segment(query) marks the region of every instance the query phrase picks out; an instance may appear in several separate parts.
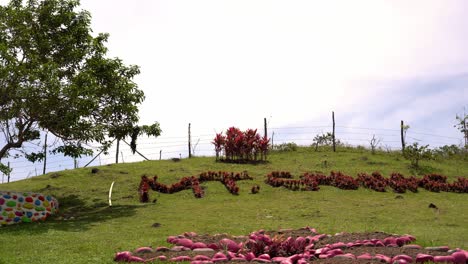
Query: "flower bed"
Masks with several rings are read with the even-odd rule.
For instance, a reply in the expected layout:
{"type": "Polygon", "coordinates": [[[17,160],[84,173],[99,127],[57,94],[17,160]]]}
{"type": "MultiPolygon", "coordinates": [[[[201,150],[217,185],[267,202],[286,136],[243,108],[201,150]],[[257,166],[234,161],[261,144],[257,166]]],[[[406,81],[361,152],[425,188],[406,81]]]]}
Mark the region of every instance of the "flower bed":
{"type": "Polygon", "coordinates": [[[430,261],[452,263],[466,263],[468,256],[468,251],[460,249],[450,249],[445,246],[424,248],[414,243],[415,237],[408,235],[393,235],[380,232],[368,233],[341,233],[334,236],[319,233],[313,228],[306,227],[296,230],[265,231],[260,230],[245,236],[232,236],[225,234],[219,235],[198,235],[193,232],[187,232],[182,235],[168,237],[167,242],[174,245],[170,247],[142,247],[132,251],[117,252],[113,260],[121,262],[147,262],[168,260],[174,262],[189,261],[193,264],[225,262],[250,262],[291,264],[296,263],[360,263],[397,263],[426,262],[430,261]]]}

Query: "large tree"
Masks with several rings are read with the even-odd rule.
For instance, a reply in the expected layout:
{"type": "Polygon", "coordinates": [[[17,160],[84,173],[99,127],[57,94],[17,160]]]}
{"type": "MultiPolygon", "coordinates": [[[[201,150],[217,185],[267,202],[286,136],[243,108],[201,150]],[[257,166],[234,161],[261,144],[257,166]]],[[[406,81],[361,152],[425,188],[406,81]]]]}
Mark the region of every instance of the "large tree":
{"type": "Polygon", "coordinates": [[[0,7],[0,159],[7,157],[12,150],[21,149],[24,143],[39,140],[41,130],[47,131],[63,141],[63,145],[59,146],[55,151],[73,157],[93,153],[83,145],[91,141],[100,143],[107,148],[110,143],[109,138],[121,138],[132,133],[133,128],[138,121],[138,106],[144,99],[144,94],[133,81],[134,76],[139,74],[139,68],[135,66],[126,66],[119,58],[107,58],[105,44],[108,38],[107,34],[92,35],[90,12],[79,9],[79,0],[12,0],[6,5],[0,7]]]}

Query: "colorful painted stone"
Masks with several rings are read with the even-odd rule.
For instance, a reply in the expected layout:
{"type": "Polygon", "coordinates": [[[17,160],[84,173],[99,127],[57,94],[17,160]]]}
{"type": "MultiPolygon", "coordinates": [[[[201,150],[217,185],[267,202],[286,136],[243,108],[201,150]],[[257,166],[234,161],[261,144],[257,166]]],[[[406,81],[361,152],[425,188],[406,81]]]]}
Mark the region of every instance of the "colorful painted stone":
{"type": "Polygon", "coordinates": [[[23,207],[27,209],[33,209],[34,208],[33,204],[29,203],[25,203],[24,205],[23,203],[23,207]]]}
{"type": "Polygon", "coordinates": [[[0,191],[0,225],[8,225],[22,222],[27,223],[46,220],[47,217],[58,212],[58,202],[54,197],[36,193],[32,193],[0,191]]]}

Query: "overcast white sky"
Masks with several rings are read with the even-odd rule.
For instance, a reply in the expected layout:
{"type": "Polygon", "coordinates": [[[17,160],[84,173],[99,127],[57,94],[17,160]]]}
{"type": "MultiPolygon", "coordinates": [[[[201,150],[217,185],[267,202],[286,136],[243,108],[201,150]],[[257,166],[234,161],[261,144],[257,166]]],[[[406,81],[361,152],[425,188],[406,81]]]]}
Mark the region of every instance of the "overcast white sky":
{"type": "MultiPolygon", "coordinates": [[[[199,135],[225,130],[230,126],[262,128],[264,117],[268,118],[270,128],[331,125],[331,110],[335,111],[337,125],[348,127],[399,129],[400,119],[411,125],[410,131],[442,135],[448,138],[428,138],[420,134],[411,135],[410,139],[422,139],[426,144],[459,143],[463,135],[453,127],[456,113],[462,114],[464,107],[468,108],[468,1],[461,0],[419,1],[394,0],[344,1],[266,1],[240,0],[233,1],[127,0],[81,0],[82,8],[91,12],[93,33],[109,32],[109,56],[122,58],[125,63],[140,65],[141,73],[135,80],[147,96],[140,109],[141,124],[160,122],[164,137],[186,136],[187,124],[191,121],[194,134],[199,135]]],[[[304,138],[297,129],[292,139],[304,138]]],[[[281,130],[276,130],[276,138],[281,134],[281,130]]],[[[366,138],[373,132],[366,130],[366,138]]],[[[360,132],[356,128],[347,132],[360,132]]]]}
{"type": "Polygon", "coordinates": [[[453,135],[457,133],[453,128],[455,114],[463,112],[463,107],[468,105],[468,15],[468,1],[254,1],[163,1],[83,0],[82,7],[92,13],[94,32],[109,32],[109,55],[121,57],[126,63],[140,65],[142,73],[135,79],[147,97],[140,110],[142,123],[159,121],[166,133],[185,130],[188,122],[207,130],[222,130],[232,125],[243,127],[261,127],[263,118],[268,117],[274,126],[287,126],[293,124],[330,123],[330,113],[333,109],[342,125],[397,128],[401,119],[418,125],[421,130],[432,130],[436,124],[443,124],[453,135]]]}

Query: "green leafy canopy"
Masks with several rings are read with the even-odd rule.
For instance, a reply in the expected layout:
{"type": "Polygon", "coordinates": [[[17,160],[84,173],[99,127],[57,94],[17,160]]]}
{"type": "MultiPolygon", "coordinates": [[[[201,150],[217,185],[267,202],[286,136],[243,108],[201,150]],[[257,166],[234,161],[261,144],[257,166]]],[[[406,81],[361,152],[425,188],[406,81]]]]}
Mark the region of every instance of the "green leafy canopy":
{"type": "MultiPolygon", "coordinates": [[[[80,1],[70,0],[11,0],[6,6],[0,6],[0,159],[8,156],[10,150],[22,148],[24,142],[39,140],[41,131],[47,131],[63,141],[63,145],[51,151],[74,157],[93,153],[82,145],[91,141],[101,143],[104,149],[110,146],[110,138],[122,138],[130,134],[138,120],[138,105],[144,101],[143,91],[139,90],[133,79],[139,72],[139,67],[134,65],[127,66],[118,58],[107,58],[105,44],[108,38],[108,34],[98,34],[94,37],[90,27],[91,17],[89,12],[78,9],[80,1]]],[[[39,155],[29,154],[32,159],[40,159],[39,155]]]]}

